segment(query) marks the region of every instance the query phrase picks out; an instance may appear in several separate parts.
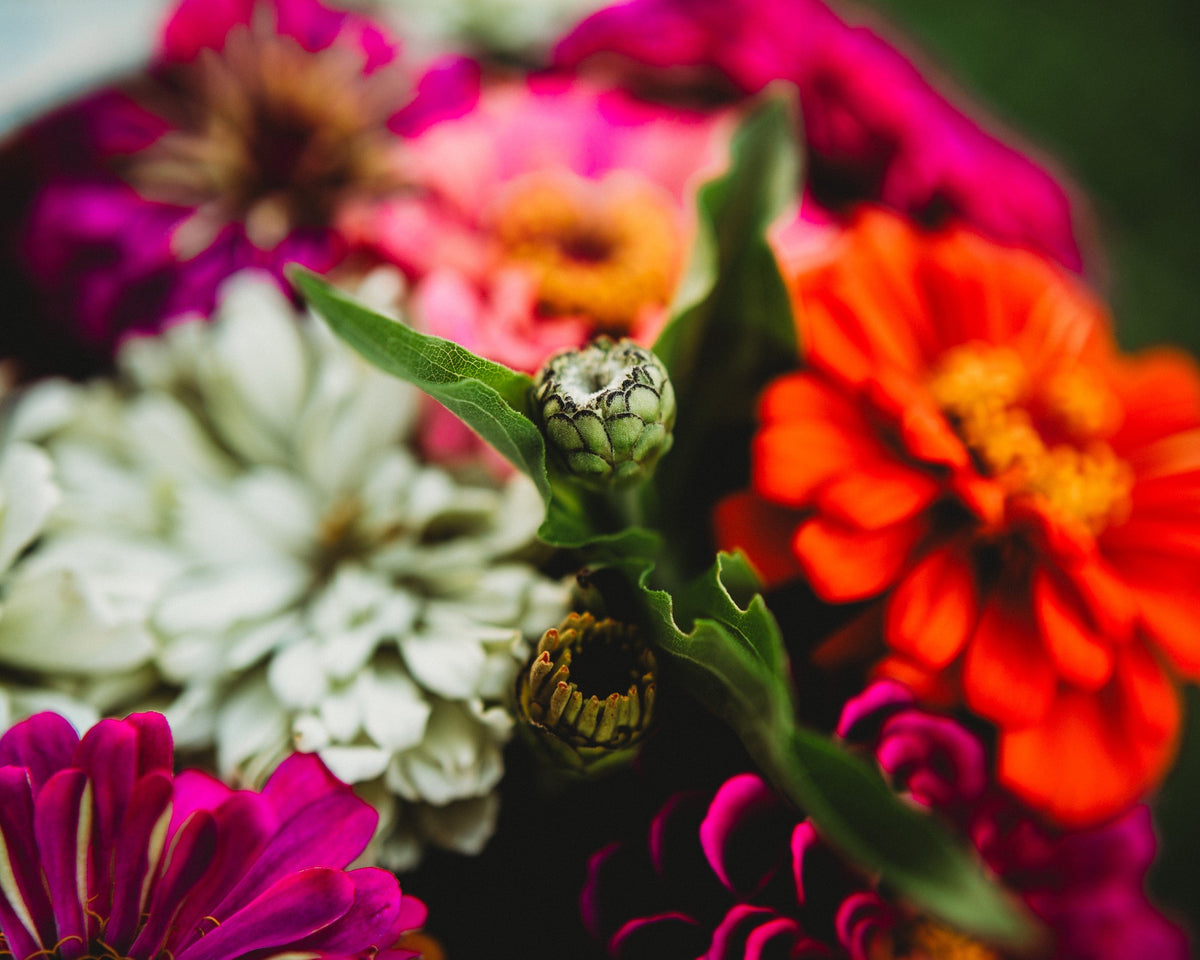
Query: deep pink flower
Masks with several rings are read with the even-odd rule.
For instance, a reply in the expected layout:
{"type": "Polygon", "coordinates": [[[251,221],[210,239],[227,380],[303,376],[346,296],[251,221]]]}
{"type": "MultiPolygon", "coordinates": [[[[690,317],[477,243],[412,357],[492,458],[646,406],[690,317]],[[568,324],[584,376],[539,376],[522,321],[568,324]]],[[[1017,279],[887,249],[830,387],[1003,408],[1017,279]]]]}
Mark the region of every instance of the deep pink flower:
{"type": "Polygon", "coordinates": [[[332,9],[315,0],[181,0],[164,25],[156,61],[144,75],[94,96],[45,121],[30,134],[28,148],[46,160],[24,232],[22,253],[43,291],[45,320],[100,350],[110,349],[124,332],[158,330],[166,319],[188,312],[210,315],[220,281],[239,269],[257,266],[281,278],[283,265],[294,261],[324,272],[344,258],[347,246],[332,225],[340,208],[351,201],[385,194],[403,185],[394,154],[400,138],[467,107],[477,92],[477,67],[460,59],[435,65],[419,82],[400,64],[397,47],[381,28],[359,14],[332,9]]]}
{"type": "Polygon", "coordinates": [[[694,81],[681,67],[707,69],[743,94],[756,92],[777,78],[797,84],[809,154],[811,200],[831,209],[854,201],[882,202],[920,220],[953,215],[993,238],[1037,250],[1078,271],[1082,265],[1079,238],[1066,192],[1045,169],[987,132],[933,87],[901,52],[869,28],[847,24],[819,0],[627,0],[591,15],[558,45],[557,62],[572,69],[596,54],[616,54],[657,71],[659,84],[694,81]]]}
{"type": "MultiPolygon", "coordinates": [[[[743,774],[726,781],[712,798],[696,793],[675,795],[650,825],[648,850],[614,843],[593,855],[581,901],[585,923],[620,960],[663,955],[705,956],[706,960],[745,960],[767,956],[851,958],[998,957],[989,949],[888,899],[838,861],[807,820],[802,822],[756,774],[743,774]]],[[[837,732],[848,741],[870,751],[894,785],[918,804],[932,808],[971,839],[990,868],[1040,916],[1054,936],[1054,955],[1065,960],[1120,960],[1133,955],[1180,960],[1187,954],[1185,936],[1152,907],[1142,889],[1155,846],[1148,809],[1137,806],[1106,826],[1067,832],[1049,828],[990,779],[986,748],[975,735],[951,719],[917,708],[909,692],[893,682],[880,682],[846,704],[837,732]]]]}
{"type": "Polygon", "coordinates": [[[99,723],[82,738],[57,714],[40,714],[11,728],[0,740],[0,956],[26,960],[34,957],[217,960],[263,958],[283,953],[324,958],[385,957],[396,960],[417,955],[391,945],[424,922],[425,906],[402,893],[394,876],[378,868],[344,869],[366,848],[378,815],[311,755],[295,755],[282,762],[260,793],[233,790],[196,770],[172,776],[172,737],[163,717],[148,713],[99,723]]]}

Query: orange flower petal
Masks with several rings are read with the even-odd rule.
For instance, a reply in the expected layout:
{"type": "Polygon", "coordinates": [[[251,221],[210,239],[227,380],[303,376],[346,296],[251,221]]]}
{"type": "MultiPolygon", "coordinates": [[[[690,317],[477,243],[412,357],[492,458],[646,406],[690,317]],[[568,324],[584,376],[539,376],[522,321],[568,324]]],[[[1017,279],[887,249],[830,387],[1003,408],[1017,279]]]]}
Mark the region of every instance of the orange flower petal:
{"type": "Polygon", "coordinates": [[[875,452],[858,442],[859,437],[845,432],[824,421],[807,420],[777,424],[765,427],[754,437],[752,448],[752,483],[755,490],[763,496],[783,505],[801,507],[809,504],[816,490],[838,472],[855,469],[860,461],[875,452]]]}
{"type": "Polygon", "coordinates": [[[1113,670],[1113,654],[1111,648],[1096,636],[1077,600],[1050,574],[1043,569],[1034,574],[1033,595],[1035,615],[1047,648],[1060,674],[1071,683],[1090,691],[1099,690],[1108,680],[1113,670]]]}
{"type": "Polygon", "coordinates": [[[876,529],[894,524],[927,507],[940,492],[941,484],[931,475],[897,463],[859,463],[854,470],[847,470],[824,486],[817,495],[817,507],[839,521],[866,529],[876,529]]]}
{"type": "Polygon", "coordinates": [[[966,702],[971,709],[1004,727],[1034,724],[1046,713],[1054,699],[1057,677],[1053,662],[1043,648],[1038,634],[1032,622],[1016,613],[1012,596],[993,596],[985,605],[969,644],[963,668],[963,683],[966,702]]]}
{"type": "Polygon", "coordinates": [[[768,588],[800,578],[802,571],[791,550],[791,534],[799,520],[794,512],[776,506],[747,491],[731,494],[716,505],[713,518],[715,539],[719,549],[730,551],[741,548],[768,588]]]}
{"type": "Polygon", "coordinates": [[[1133,596],[1124,580],[1113,571],[1101,556],[1093,556],[1083,563],[1066,571],[1079,597],[1102,634],[1115,642],[1125,642],[1131,636],[1137,613],[1137,609],[1133,596]]]}
{"type": "Polygon", "coordinates": [[[827,517],[819,516],[804,523],[795,534],[793,548],[815,592],[824,600],[838,602],[862,599],[878,594],[892,584],[926,530],[926,523],[921,515],[875,531],[864,531],[843,525],[827,517]]]}
{"type": "Polygon", "coordinates": [[[978,609],[977,589],[971,564],[961,551],[951,548],[943,548],[930,553],[910,571],[887,601],[885,635],[890,646],[929,667],[937,669],[945,667],[958,655],[975,625],[978,609]]]}
{"type": "Polygon", "coordinates": [[[872,679],[891,679],[908,687],[921,702],[930,706],[947,709],[956,706],[959,700],[957,688],[944,671],[932,671],[902,656],[890,656],[877,663],[871,673],[872,679]]]}
{"type": "Polygon", "coordinates": [[[1176,669],[1190,679],[1200,679],[1200,582],[1194,568],[1175,559],[1147,554],[1123,554],[1113,558],[1113,563],[1129,587],[1137,606],[1141,621],[1149,635],[1167,655],[1176,669]]]}
{"type": "Polygon", "coordinates": [[[1112,741],[1112,727],[1106,720],[1101,700],[1092,694],[1069,690],[1060,695],[1039,723],[1016,730],[1002,730],[999,741],[998,772],[999,781],[1036,809],[1043,810],[1062,825],[1071,828],[1087,826],[1107,818],[1133,803],[1148,787],[1140,764],[1112,741]]]}
{"type": "Polygon", "coordinates": [[[1040,723],[1022,729],[1002,731],[999,746],[999,775],[1002,782],[1029,803],[1044,810],[1068,828],[1088,826],[1115,815],[1151,790],[1161,779],[1175,754],[1181,717],[1179,698],[1164,670],[1141,643],[1118,650],[1112,682],[1098,695],[1065,688],[1040,723]]]}
{"type": "Polygon", "coordinates": [[[1136,643],[1119,650],[1116,676],[1118,689],[1123,699],[1125,727],[1138,733],[1138,739],[1152,743],[1171,740],[1179,729],[1181,718],[1180,707],[1176,691],[1167,673],[1143,643],[1136,643]]]}
{"type": "Polygon", "coordinates": [[[1142,352],[1133,358],[1122,358],[1111,366],[1112,384],[1126,412],[1124,421],[1112,443],[1119,452],[1141,447],[1155,439],[1197,430],[1200,426],[1200,370],[1195,359],[1181,351],[1167,348],[1158,348],[1142,352]]]}

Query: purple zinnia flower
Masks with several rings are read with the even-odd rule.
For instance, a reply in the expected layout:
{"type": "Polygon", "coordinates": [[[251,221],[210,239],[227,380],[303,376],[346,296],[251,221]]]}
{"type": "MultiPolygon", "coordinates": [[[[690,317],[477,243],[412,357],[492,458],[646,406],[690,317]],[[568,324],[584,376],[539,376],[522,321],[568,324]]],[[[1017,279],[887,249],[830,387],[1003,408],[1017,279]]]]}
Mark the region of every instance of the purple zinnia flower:
{"type": "Polygon", "coordinates": [[[99,723],[81,739],[64,718],[46,712],[13,727],[0,740],[0,957],[28,960],[33,957],[204,960],[243,960],[283,954],[320,958],[385,957],[392,960],[417,956],[392,944],[424,921],[425,906],[402,893],[394,876],[378,868],[345,869],[370,841],[378,815],[311,755],[295,755],[280,765],[261,792],[234,791],[196,770],[172,775],[172,736],[162,715],[147,713],[99,723]]]}
{"type": "Polygon", "coordinates": [[[104,353],[126,332],[154,332],[169,318],[191,312],[210,315],[220,281],[247,266],[269,270],[282,282],[282,267],[294,261],[325,272],[346,256],[348,246],[333,224],[344,204],[384,195],[403,186],[403,171],[395,156],[399,138],[469,107],[479,87],[477,65],[458,59],[437,64],[418,81],[400,64],[397,47],[382,29],[361,15],[326,7],[318,0],[180,0],[164,26],[156,60],[144,75],[99,93],[43,122],[29,134],[25,148],[35,156],[40,187],[32,202],[22,238],[22,254],[44,300],[41,322],[104,353]]]}
{"type": "Polygon", "coordinates": [[[696,82],[696,74],[683,68],[700,68],[743,95],[757,92],[774,80],[787,80],[798,86],[810,167],[808,215],[812,215],[812,200],[829,209],[859,201],[881,202],[919,220],[958,217],[994,239],[1035,249],[1078,271],[1083,263],[1068,194],[1045,169],[987,132],[940,93],[900,51],[869,28],[847,24],[819,0],[627,0],[594,13],[559,43],[557,63],[572,69],[594,54],[615,54],[657,71],[656,83],[696,82]]]}
{"type": "MultiPolygon", "coordinates": [[[[593,854],[581,903],[585,923],[615,957],[703,956],[708,960],[748,960],[767,956],[849,958],[853,960],[997,960],[998,952],[884,896],[867,881],[839,862],[808,821],[800,821],[761,777],[743,773],[725,782],[711,798],[700,793],[676,794],[650,824],[648,849],[615,843],[593,854]]],[[[1139,806],[1101,827],[1065,832],[1049,827],[991,780],[985,747],[975,735],[953,720],[916,707],[908,691],[893,682],[880,682],[846,704],[838,731],[848,742],[871,751],[886,776],[915,803],[932,809],[971,838],[986,864],[1044,920],[1054,939],[1054,956],[1068,960],[1122,960],[1133,955],[1178,960],[1188,955],[1184,935],[1150,905],[1142,885],[1156,846],[1147,808],[1139,806]]]]}

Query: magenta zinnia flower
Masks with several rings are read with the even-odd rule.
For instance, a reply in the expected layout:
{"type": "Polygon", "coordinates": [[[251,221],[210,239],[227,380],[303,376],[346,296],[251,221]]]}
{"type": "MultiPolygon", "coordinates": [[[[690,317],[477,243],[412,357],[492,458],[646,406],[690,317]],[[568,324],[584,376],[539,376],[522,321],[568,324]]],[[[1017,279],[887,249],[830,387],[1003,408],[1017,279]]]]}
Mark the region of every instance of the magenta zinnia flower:
{"type": "MultiPolygon", "coordinates": [[[[711,960],[748,960],[765,956],[958,960],[998,960],[1000,953],[888,898],[838,860],[807,821],[800,821],[760,777],[744,773],[725,782],[711,798],[697,793],[675,795],[650,825],[648,848],[614,843],[593,855],[581,901],[585,922],[617,958],[702,955],[711,960]]],[[[1120,960],[1133,955],[1179,960],[1187,955],[1185,936],[1152,907],[1142,887],[1155,847],[1148,809],[1139,806],[1101,827],[1065,832],[1049,827],[991,780],[986,750],[978,737],[951,719],[917,708],[907,689],[882,681],[846,704],[838,731],[846,740],[870,752],[893,784],[914,802],[934,810],[972,840],[987,865],[1045,922],[1054,938],[1054,956],[1066,960],[1120,960]]]]}
{"type": "Polygon", "coordinates": [[[32,202],[22,248],[30,270],[42,288],[44,320],[103,352],[128,331],[156,331],[169,318],[188,312],[210,315],[219,282],[240,269],[256,266],[282,278],[282,266],[294,261],[324,272],[344,258],[347,246],[332,224],[344,204],[398,190],[404,178],[393,157],[400,138],[471,103],[477,89],[476,67],[461,60],[439,65],[418,81],[400,64],[398,48],[380,27],[358,14],[332,9],[315,0],[181,0],[165,24],[156,60],[145,74],[97,95],[44,122],[29,135],[29,149],[46,161],[37,172],[43,185],[32,202]]]}
{"type": "Polygon", "coordinates": [[[659,86],[697,79],[680,68],[701,68],[742,94],[755,93],[775,79],[790,81],[798,87],[810,163],[808,208],[813,200],[828,209],[859,201],[882,202],[920,220],[950,216],[967,222],[989,237],[1035,249],[1078,271],[1083,263],[1067,192],[1045,169],[990,134],[940,93],[902,53],[871,29],[846,23],[819,0],[626,0],[591,15],[560,43],[556,57],[562,66],[575,67],[596,54],[616,54],[650,68],[652,80],[659,86]]]}
{"type": "Polygon", "coordinates": [[[282,763],[260,793],[232,790],[198,771],[172,775],[172,737],[163,716],[149,713],[98,723],[81,740],[62,716],[41,713],[7,731],[0,744],[0,957],[119,958],[126,960],[231,960],[286,954],[325,958],[373,957],[381,951],[390,960],[417,956],[394,945],[402,933],[422,925],[426,909],[419,901],[402,895],[394,875],[376,868],[344,869],[365,849],[378,815],[311,755],[295,755],[282,763]]]}

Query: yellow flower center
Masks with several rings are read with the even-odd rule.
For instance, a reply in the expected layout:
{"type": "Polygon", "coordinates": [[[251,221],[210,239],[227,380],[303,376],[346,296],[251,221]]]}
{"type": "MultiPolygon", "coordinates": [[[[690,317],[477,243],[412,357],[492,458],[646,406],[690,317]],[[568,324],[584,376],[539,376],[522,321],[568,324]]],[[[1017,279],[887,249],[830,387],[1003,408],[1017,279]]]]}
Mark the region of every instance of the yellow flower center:
{"type": "Polygon", "coordinates": [[[341,45],[310,53],[289,37],[281,36],[260,18],[251,26],[234,28],[221,51],[206,50],[179,71],[180,93],[155,92],[148,101],[175,127],[130,161],[125,177],[148,199],[197,209],[175,238],[179,255],[186,256],[205,248],[225,223],[243,221],[250,240],[262,249],[272,249],[296,227],[326,226],[337,207],[351,195],[380,193],[396,185],[390,157],[394,140],[385,122],[407,93],[408,85],[390,65],[363,76],[362,54],[341,45]]]}
{"type": "Polygon", "coordinates": [[[611,175],[603,180],[590,180],[559,172],[530,174],[510,184],[496,217],[495,231],[506,260],[527,270],[535,279],[540,309],[550,314],[584,316],[602,333],[628,334],[646,309],[666,305],[677,277],[681,239],[674,203],[659,189],[630,175],[611,175]]]}
{"type": "Polygon", "coordinates": [[[1104,440],[1119,424],[1122,412],[1119,403],[1094,370],[1078,367],[1057,372],[1036,383],[1017,354],[1009,348],[973,343],[949,349],[940,359],[928,381],[931,394],[952,424],[984,474],[999,479],[1011,494],[1039,496],[1058,517],[1081,523],[1095,534],[1128,516],[1133,477],[1130,467],[1116,456],[1104,440]]]}

